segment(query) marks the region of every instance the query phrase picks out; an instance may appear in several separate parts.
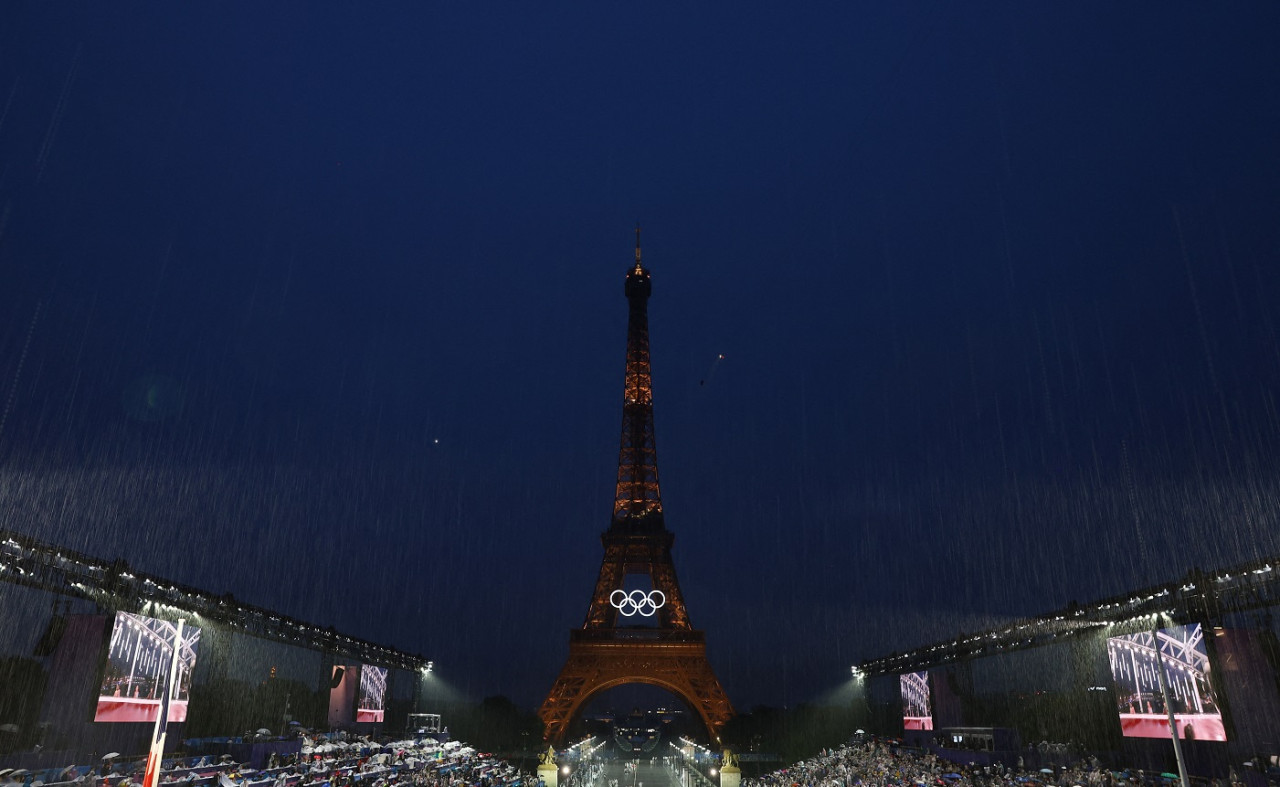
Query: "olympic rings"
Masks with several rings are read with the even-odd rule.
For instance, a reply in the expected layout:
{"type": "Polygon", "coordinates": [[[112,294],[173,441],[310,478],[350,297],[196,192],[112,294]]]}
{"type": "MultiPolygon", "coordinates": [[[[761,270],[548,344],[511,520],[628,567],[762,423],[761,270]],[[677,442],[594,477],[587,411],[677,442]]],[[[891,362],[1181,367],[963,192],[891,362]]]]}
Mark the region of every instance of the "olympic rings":
{"type": "Polygon", "coordinates": [[[626,617],[630,617],[639,614],[646,617],[651,616],[666,604],[666,596],[662,591],[655,589],[646,594],[643,590],[634,590],[629,592],[619,589],[612,592],[610,596],[610,604],[626,617]]]}

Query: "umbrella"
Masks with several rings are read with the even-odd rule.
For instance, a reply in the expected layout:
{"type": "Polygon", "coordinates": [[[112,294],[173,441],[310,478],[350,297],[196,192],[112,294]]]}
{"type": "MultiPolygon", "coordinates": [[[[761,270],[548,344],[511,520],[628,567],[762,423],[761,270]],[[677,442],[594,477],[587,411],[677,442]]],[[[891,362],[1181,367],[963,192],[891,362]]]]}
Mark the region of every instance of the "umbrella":
{"type": "Polygon", "coordinates": [[[9,775],[16,778],[27,774],[29,771],[25,769],[18,769],[12,771],[9,775]]]}
{"type": "Polygon", "coordinates": [[[10,768],[3,768],[5,769],[0,769],[0,777],[2,777],[10,773],[13,770],[10,768]]]}
{"type": "Polygon", "coordinates": [[[265,728],[261,728],[257,730],[256,729],[256,733],[262,735],[269,735],[272,731],[265,728]]]}
{"type": "Polygon", "coordinates": [[[1174,779],[1178,779],[1181,778],[1177,774],[1166,772],[1164,772],[1159,775],[1163,778],[1174,779]]]}
{"type": "Polygon", "coordinates": [[[107,760],[116,758],[120,756],[120,752],[109,752],[101,757],[102,760],[107,760]]]}
{"type": "Polygon", "coordinates": [[[1052,774],[1053,770],[1050,768],[1043,768],[1038,772],[1045,774],[1052,774]]]}

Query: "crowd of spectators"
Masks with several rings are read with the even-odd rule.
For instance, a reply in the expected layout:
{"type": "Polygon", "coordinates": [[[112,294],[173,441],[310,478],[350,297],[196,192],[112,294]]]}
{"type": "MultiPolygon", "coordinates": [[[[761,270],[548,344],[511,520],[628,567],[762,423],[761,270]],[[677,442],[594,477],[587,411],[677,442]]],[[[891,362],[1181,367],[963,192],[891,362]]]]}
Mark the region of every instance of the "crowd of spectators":
{"type": "MultiPolygon", "coordinates": [[[[230,756],[166,759],[160,780],[161,787],[536,787],[538,780],[509,764],[480,753],[458,742],[440,743],[432,739],[408,740],[387,743],[360,740],[315,742],[290,755],[272,755],[266,768],[258,770],[234,761],[230,756]]],[[[34,772],[6,769],[0,772],[0,787],[140,787],[144,760],[119,761],[108,758],[99,763],[34,772]]]]}
{"type": "MultiPolygon", "coordinates": [[[[1177,780],[1161,774],[1150,774],[1139,771],[1113,771],[1100,766],[1096,759],[1082,760],[1073,765],[1035,770],[1012,768],[999,764],[983,766],[962,766],[927,752],[876,741],[870,741],[824,751],[817,756],[762,776],[743,780],[742,787],[1157,787],[1178,784],[1177,780]]],[[[1198,787],[1247,787],[1257,780],[1239,777],[1233,770],[1229,778],[1217,780],[1194,779],[1198,787]]]]}

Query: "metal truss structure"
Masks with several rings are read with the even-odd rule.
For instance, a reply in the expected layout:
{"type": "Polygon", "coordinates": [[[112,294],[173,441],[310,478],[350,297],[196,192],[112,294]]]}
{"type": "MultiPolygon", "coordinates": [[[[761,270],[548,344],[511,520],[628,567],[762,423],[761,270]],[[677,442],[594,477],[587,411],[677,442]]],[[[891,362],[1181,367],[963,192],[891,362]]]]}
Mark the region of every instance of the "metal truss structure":
{"type": "Polygon", "coordinates": [[[715,737],[734,711],[707,659],[704,633],[692,628],[671,557],[674,535],[665,528],[657,472],[648,335],[647,300],[651,291],[650,273],[641,265],[638,229],[635,265],[626,275],[625,292],[629,302],[628,340],[621,443],[617,486],[611,526],[602,536],[605,555],[583,627],[571,632],[569,658],[539,711],[549,741],[561,742],[570,722],[593,695],[622,684],[640,683],[658,686],[684,699],[715,737]],[[652,611],[654,627],[619,627],[620,608],[610,601],[629,575],[648,575],[654,591],[660,591],[666,602],[652,611]]]}
{"type": "Polygon", "coordinates": [[[659,488],[652,404],[652,387],[647,310],[647,300],[651,292],[650,274],[641,264],[639,229],[637,228],[635,265],[625,279],[625,294],[629,302],[628,334],[624,391],[623,421],[613,519],[614,526],[629,524],[632,528],[659,529],[663,527],[661,499],[659,488]]]}
{"type": "MultiPolygon", "coordinates": [[[[905,653],[891,655],[867,661],[852,668],[855,674],[873,676],[916,671],[1002,652],[1036,647],[1097,631],[1102,627],[1130,624],[1145,618],[1156,620],[1162,616],[1168,624],[1200,622],[1210,624],[1220,621],[1228,614],[1267,608],[1280,604],[1280,556],[1212,573],[1195,570],[1178,582],[1150,587],[1083,606],[1075,603],[1044,616],[1023,620],[1002,628],[989,630],[930,645],[905,653]]],[[[1173,651],[1166,651],[1167,656],[1174,658],[1173,651]]]]}
{"type": "Polygon", "coordinates": [[[360,660],[362,662],[410,670],[430,670],[432,663],[420,655],[407,653],[339,633],[331,627],[325,628],[238,601],[230,594],[217,596],[192,587],[134,570],[123,560],[105,561],[53,545],[13,531],[0,529],[0,580],[47,591],[63,596],[88,600],[106,609],[139,612],[149,603],[197,615],[249,635],[360,660]]]}

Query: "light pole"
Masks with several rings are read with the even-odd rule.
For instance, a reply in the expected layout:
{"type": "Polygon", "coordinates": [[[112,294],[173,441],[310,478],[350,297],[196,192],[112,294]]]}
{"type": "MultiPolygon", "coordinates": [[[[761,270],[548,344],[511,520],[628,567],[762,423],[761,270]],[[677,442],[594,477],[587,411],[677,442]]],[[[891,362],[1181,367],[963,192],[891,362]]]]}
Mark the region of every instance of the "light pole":
{"type": "Polygon", "coordinates": [[[1169,727],[1180,779],[1181,787],[1189,787],[1189,783],[1182,751],[1176,721],[1169,694],[1165,672],[1165,668],[1159,636],[1159,627],[1152,628],[1153,643],[1157,661],[1157,677],[1167,713],[1169,727]]]}

